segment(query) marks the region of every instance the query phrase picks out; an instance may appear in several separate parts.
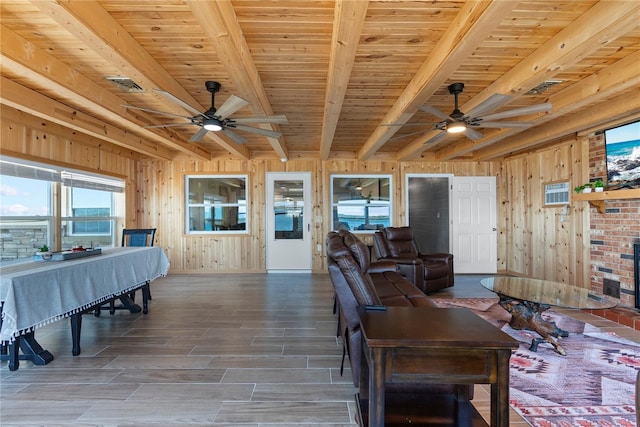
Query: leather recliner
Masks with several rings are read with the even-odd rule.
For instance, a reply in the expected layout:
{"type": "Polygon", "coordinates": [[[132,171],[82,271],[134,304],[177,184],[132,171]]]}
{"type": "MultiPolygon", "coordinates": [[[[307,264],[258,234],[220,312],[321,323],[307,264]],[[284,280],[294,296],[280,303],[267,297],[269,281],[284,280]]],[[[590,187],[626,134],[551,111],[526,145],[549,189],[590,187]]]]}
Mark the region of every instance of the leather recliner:
{"type": "Polygon", "coordinates": [[[413,283],[425,293],[431,293],[454,285],[453,254],[443,253],[421,254],[419,250],[410,227],[387,227],[375,233],[373,237],[377,258],[381,261],[392,261],[397,263],[399,273],[413,283]]]}
{"type": "MultiPolygon", "coordinates": [[[[360,320],[357,307],[364,305],[404,306],[413,307],[436,307],[430,298],[397,272],[397,265],[393,262],[385,261],[371,262],[368,247],[359,239],[347,230],[329,232],[326,237],[327,261],[330,278],[335,291],[336,303],[336,310],[338,314],[338,334],[342,339],[345,353],[348,354],[354,385],[359,388],[362,354],[360,320]]],[[[432,393],[441,394],[462,393],[458,396],[473,399],[473,385],[460,387],[449,384],[401,384],[389,385],[387,391],[394,393],[432,393]]]]}
{"type": "Polygon", "coordinates": [[[368,248],[364,243],[347,230],[327,233],[326,242],[328,271],[335,291],[336,309],[338,316],[338,333],[341,337],[350,361],[354,384],[357,388],[359,381],[361,342],[361,337],[358,307],[364,305],[417,306],[433,307],[434,305],[423,293],[399,274],[395,262],[377,262],[371,263],[368,248]]]}

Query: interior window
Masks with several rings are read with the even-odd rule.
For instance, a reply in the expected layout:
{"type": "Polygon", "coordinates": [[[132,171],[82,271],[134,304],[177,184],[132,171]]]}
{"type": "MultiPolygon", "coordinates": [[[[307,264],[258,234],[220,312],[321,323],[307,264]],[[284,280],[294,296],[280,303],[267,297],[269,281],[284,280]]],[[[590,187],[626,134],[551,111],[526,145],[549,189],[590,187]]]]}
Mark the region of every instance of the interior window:
{"type": "Polygon", "coordinates": [[[208,176],[198,175],[196,176],[186,176],[186,230],[187,234],[206,233],[230,233],[247,232],[247,206],[246,189],[247,177],[235,175],[219,176],[208,176]]]}
{"type": "Polygon", "coordinates": [[[332,175],[331,180],[333,230],[345,229],[358,232],[372,232],[385,227],[391,226],[392,205],[391,192],[391,185],[392,177],[388,175],[332,175]]]}

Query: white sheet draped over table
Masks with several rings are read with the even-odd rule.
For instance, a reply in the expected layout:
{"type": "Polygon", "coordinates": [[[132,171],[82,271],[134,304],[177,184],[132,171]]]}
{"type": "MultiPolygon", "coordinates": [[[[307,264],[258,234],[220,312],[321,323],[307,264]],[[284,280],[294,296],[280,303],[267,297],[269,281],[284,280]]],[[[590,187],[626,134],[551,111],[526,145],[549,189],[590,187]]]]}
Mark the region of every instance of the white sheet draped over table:
{"type": "Polygon", "coordinates": [[[159,247],[125,247],[119,248],[103,249],[102,254],[74,260],[54,262],[27,262],[0,268],[0,301],[4,302],[2,328],[0,332],[0,341],[12,341],[16,336],[86,309],[94,305],[137,288],[147,282],[167,274],[169,267],[169,261],[163,249],[159,247]]]}

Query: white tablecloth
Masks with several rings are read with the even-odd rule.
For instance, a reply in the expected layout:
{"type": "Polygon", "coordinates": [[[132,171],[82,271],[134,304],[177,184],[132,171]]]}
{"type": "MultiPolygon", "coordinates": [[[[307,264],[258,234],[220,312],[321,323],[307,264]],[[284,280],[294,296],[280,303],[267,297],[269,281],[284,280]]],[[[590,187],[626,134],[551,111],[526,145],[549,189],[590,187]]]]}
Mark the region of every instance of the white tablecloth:
{"type": "Polygon", "coordinates": [[[81,311],[106,300],[137,288],[146,282],[167,274],[169,267],[169,261],[163,249],[159,247],[126,247],[120,248],[103,249],[102,254],[74,260],[54,262],[27,262],[0,268],[0,301],[4,302],[2,315],[3,321],[0,333],[0,341],[10,341],[21,334],[81,311]]]}

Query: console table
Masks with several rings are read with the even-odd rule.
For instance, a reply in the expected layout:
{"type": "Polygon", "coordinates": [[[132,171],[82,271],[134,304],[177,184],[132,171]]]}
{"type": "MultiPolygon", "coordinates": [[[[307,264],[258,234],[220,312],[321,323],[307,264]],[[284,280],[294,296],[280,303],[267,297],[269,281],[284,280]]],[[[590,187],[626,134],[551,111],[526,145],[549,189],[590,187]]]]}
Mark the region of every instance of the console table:
{"type": "Polygon", "coordinates": [[[386,307],[386,310],[368,310],[361,308],[360,314],[363,352],[360,385],[360,393],[355,397],[362,426],[383,427],[386,419],[388,425],[488,425],[461,392],[451,397],[426,395],[413,407],[401,406],[396,408],[385,393],[385,385],[392,383],[469,384],[482,383],[491,384],[491,426],[504,427],[509,426],[509,361],[512,350],[518,348],[518,342],[466,308],[438,308],[386,307]]]}
{"type": "Polygon", "coordinates": [[[159,247],[124,247],[105,249],[100,255],[65,261],[26,262],[7,266],[0,268],[0,302],[2,302],[2,321],[0,331],[0,343],[10,342],[9,370],[18,370],[18,348],[22,349],[27,359],[41,365],[46,364],[53,360],[53,355],[40,347],[34,337],[34,330],[49,323],[68,317],[75,317],[74,345],[73,354],[79,354],[79,317],[82,312],[98,304],[134,290],[159,277],[168,274],[169,262],[163,249],[159,247]]]}

